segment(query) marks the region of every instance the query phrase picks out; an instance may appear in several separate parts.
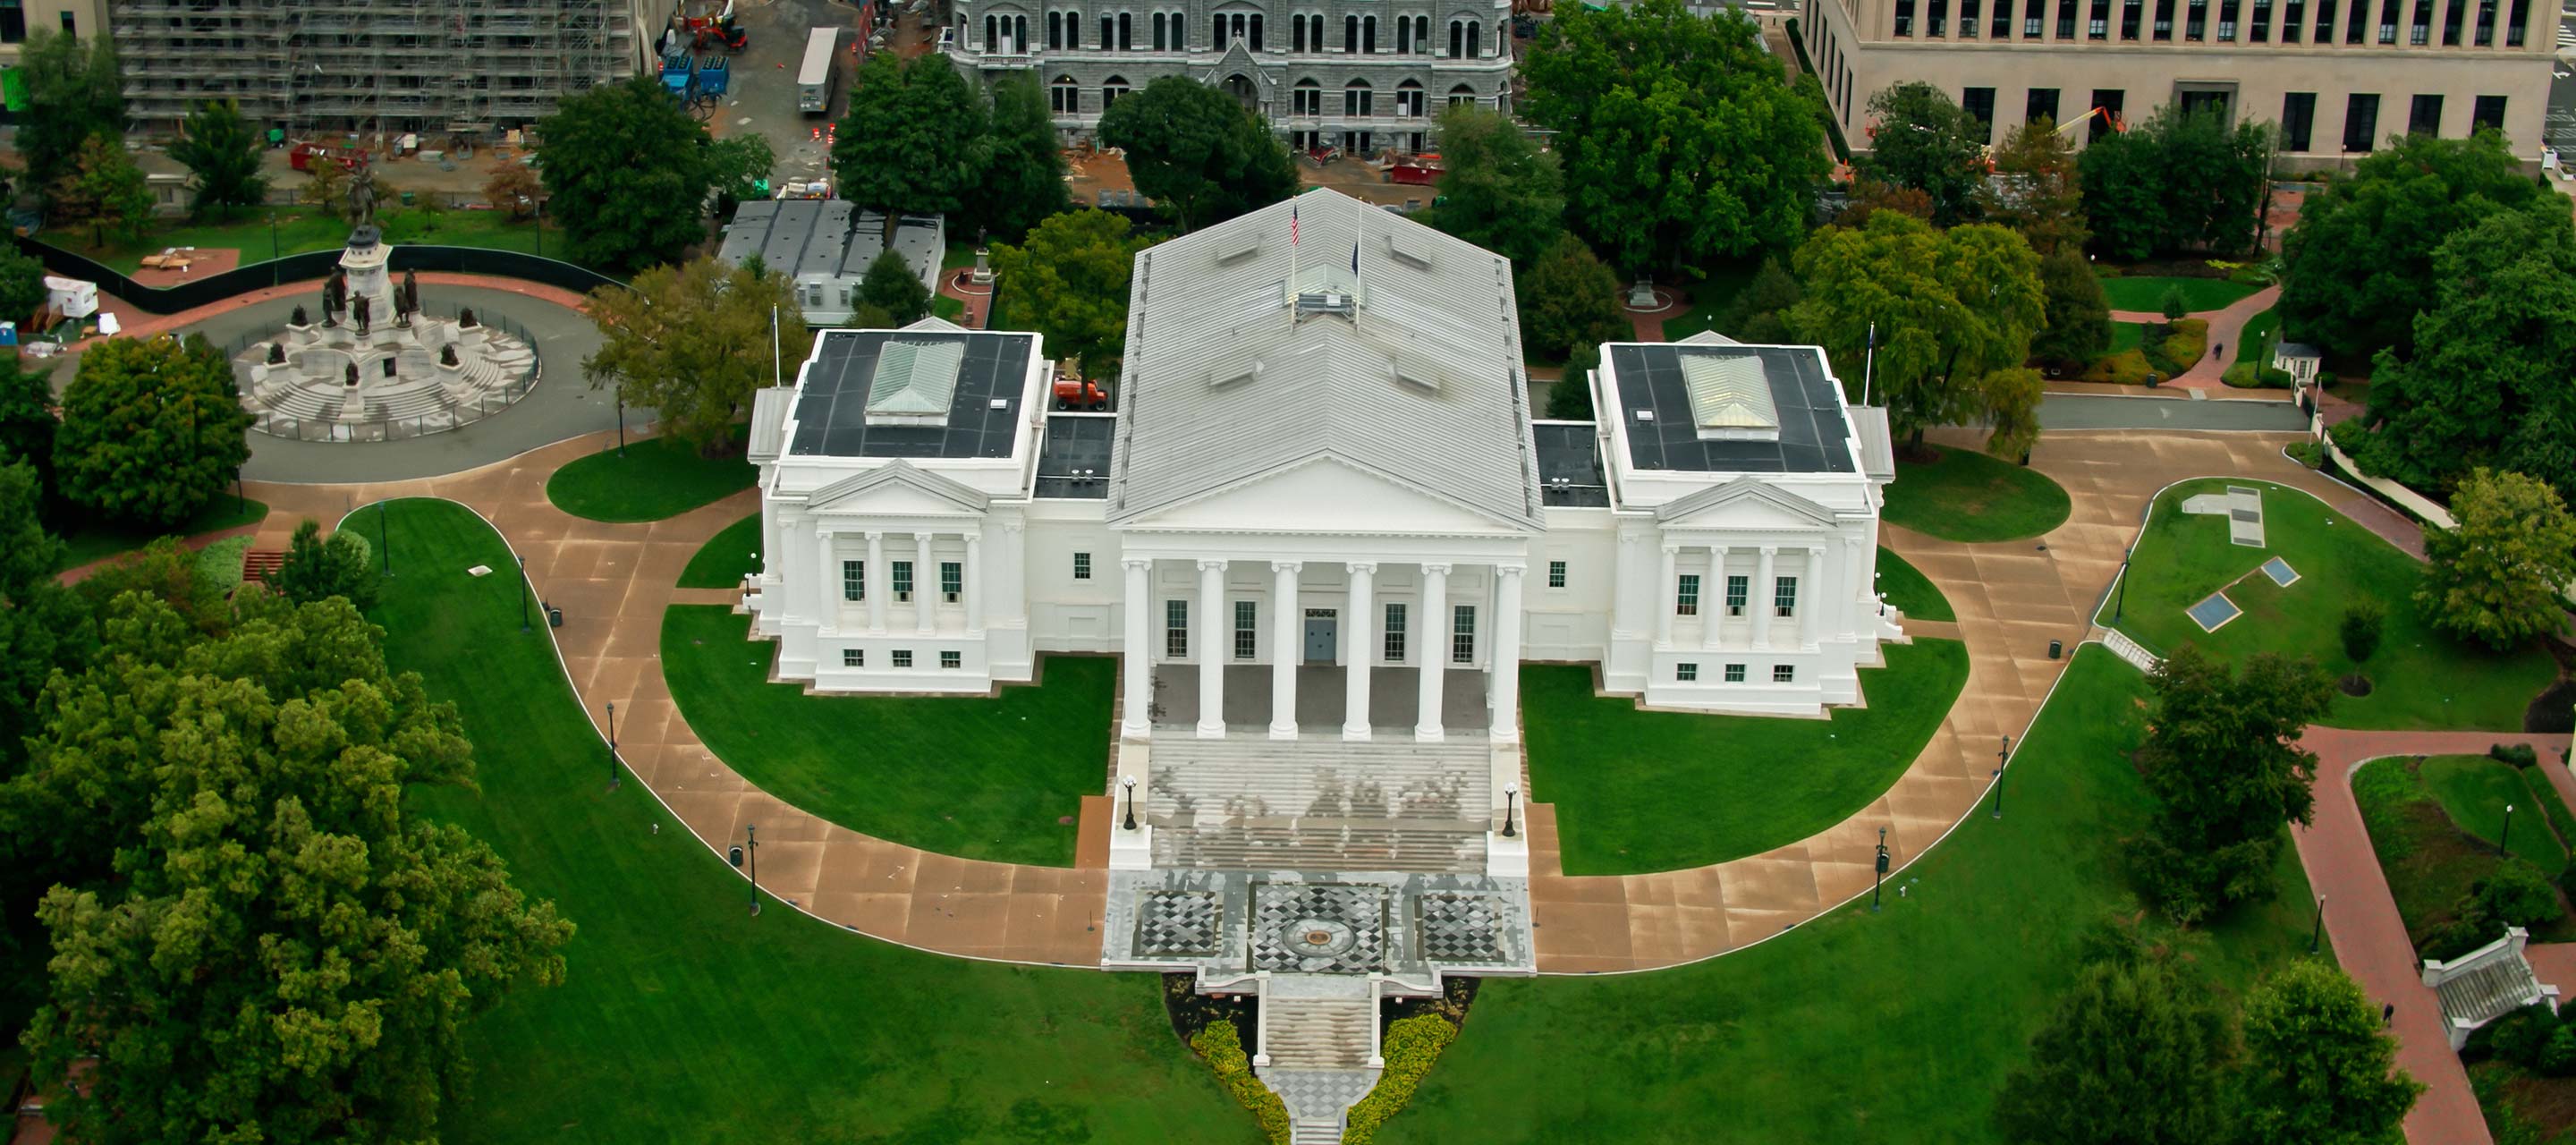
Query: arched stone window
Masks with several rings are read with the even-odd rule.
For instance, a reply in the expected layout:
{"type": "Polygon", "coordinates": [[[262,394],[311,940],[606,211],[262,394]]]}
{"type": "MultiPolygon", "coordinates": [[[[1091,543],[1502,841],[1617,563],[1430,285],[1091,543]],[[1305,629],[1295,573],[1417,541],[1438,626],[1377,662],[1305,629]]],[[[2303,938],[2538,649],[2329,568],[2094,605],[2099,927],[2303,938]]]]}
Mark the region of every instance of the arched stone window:
{"type": "Polygon", "coordinates": [[[1058,75],[1050,85],[1050,109],[1056,114],[1067,115],[1076,113],[1079,109],[1079,89],[1070,75],[1058,75]]]}
{"type": "Polygon", "coordinates": [[[1354,78],[1345,86],[1343,113],[1345,117],[1368,117],[1374,114],[1372,87],[1364,80],[1354,78]]]}
{"type": "Polygon", "coordinates": [[[1314,78],[1309,77],[1299,80],[1292,88],[1292,101],[1291,114],[1297,116],[1320,116],[1322,112],[1321,91],[1320,84],[1314,78]]]}
{"type": "Polygon", "coordinates": [[[1399,84],[1396,94],[1396,114],[1401,117],[1416,118],[1423,116],[1425,107],[1423,86],[1416,80],[1408,79],[1399,84]]]}

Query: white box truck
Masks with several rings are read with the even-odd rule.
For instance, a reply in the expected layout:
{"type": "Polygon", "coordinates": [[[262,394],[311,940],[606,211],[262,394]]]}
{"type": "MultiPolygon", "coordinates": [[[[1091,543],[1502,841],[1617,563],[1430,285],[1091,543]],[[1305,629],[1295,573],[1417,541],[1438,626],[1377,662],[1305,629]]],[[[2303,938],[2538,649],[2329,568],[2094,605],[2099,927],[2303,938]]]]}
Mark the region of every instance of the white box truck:
{"type": "Polygon", "coordinates": [[[798,78],[800,112],[811,115],[827,114],[830,108],[839,72],[834,57],[840,28],[815,28],[811,31],[798,78]]]}

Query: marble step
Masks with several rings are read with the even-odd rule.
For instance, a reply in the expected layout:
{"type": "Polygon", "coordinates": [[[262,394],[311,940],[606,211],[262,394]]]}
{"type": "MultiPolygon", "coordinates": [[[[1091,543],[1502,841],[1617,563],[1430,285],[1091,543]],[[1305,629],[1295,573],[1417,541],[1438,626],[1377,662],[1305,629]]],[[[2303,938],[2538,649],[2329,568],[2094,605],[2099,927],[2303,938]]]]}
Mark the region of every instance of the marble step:
{"type": "Polygon", "coordinates": [[[1486,869],[1485,836],[1480,826],[1441,824],[1428,827],[1326,826],[1294,823],[1290,825],[1161,827],[1154,833],[1153,862],[1155,867],[1211,870],[1293,870],[1481,873],[1486,869]]]}

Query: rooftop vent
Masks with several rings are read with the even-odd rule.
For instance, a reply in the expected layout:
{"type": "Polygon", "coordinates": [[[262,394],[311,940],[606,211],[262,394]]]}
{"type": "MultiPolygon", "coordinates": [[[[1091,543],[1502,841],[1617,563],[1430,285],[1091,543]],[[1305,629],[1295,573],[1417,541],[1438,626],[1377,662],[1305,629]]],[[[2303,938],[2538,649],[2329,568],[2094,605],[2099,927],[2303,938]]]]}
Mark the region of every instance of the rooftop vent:
{"type": "Polygon", "coordinates": [[[1337,292],[1313,292],[1298,294],[1296,303],[1298,314],[1302,316],[1324,314],[1351,317],[1356,314],[1357,302],[1355,295],[1337,292]]]}
{"type": "Polygon", "coordinates": [[[1387,248],[1391,256],[1399,262],[1424,270],[1430,270],[1433,265],[1432,249],[1422,236],[1399,231],[1386,235],[1387,248]]]}
{"type": "Polygon", "coordinates": [[[1680,363],[1699,439],[1778,441],[1779,422],[1769,381],[1760,358],[1748,354],[1723,355],[1684,352],[1680,363]]]}
{"type": "Polygon", "coordinates": [[[965,348],[960,341],[887,340],[880,350],[868,388],[867,421],[869,425],[945,425],[965,348]]]}
{"type": "Polygon", "coordinates": [[[1261,245],[1261,232],[1254,228],[1242,228],[1235,231],[1220,235],[1215,246],[1215,258],[1218,265],[1229,265],[1247,258],[1258,251],[1261,245]]]}

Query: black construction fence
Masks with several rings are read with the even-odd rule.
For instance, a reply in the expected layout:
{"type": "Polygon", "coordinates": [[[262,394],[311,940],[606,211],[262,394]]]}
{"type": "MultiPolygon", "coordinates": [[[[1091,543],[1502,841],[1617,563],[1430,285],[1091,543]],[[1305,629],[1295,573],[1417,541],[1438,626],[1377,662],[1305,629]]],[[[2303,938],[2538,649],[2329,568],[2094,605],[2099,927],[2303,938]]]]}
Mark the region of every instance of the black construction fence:
{"type": "MultiPolygon", "coordinates": [[[[344,252],[338,249],[307,252],[245,265],[169,287],[148,287],[135,283],[130,277],[82,255],[21,235],[15,237],[20,251],[39,260],[50,274],[97,283],[99,291],[148,314],[168,315],[231,299],[258,289],[327,277],[344,252]]],[[[585,294],[601,285],[626,285],[622,281],[577,265],[522,252],[469,247],[396,245],[389,266],[396,275],[404,271],[464,273],[521,279],[585,294]]]]}

